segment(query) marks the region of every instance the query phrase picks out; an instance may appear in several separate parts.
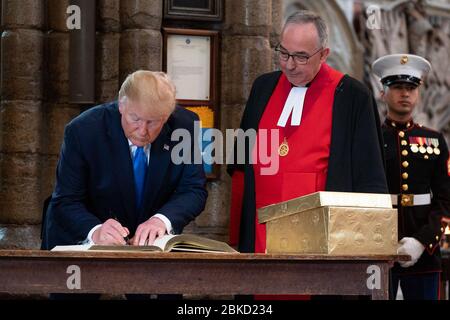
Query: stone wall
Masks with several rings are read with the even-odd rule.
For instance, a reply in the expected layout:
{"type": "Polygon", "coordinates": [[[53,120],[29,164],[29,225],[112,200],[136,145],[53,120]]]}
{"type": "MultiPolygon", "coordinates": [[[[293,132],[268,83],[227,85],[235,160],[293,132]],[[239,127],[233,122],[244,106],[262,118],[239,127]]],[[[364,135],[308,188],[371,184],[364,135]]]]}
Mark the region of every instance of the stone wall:
{"type": "MultiPolygon", "coordinates": [[[[88,106],[69,103],[69,60],[70,38],[66,23],[69,0],[3,0],[1,4],[2,18],[1,60],[0,170],[0,248],[38,248],[40,244],[40,228],[43,200],[50,195],[53,189],[57,162],[65,125],[88,106]]],[[[253,81],[259,75],[273,69],[276,64],[273,59],[272,50],[278,40],[283,13],[281,1],[263,0],[225,1],[224,21],[211,24],[199,23],[191,24],[194,28],[215,29],[221,32],[220,50],[221,54],[220,93],[220,129],[239,127],[240,118],[253,81]]],[[[164,24],[162,0],[97,0],[96,29],[96,103],[102,103],[115,99],[121,83],[128,74],[138,69],[162,70],[162,39],[161,28],[164,24]]],[[[209,197],[205,211],[185,230],[226,241],[228,236],[230,180],[225,170],[226,166],[222,164],[219,178],[208,183],[209,197]]],[[[183,22],[182,26],[189,27],[189,22],[183,22]]]]}
{"type": "Polygon", "coordinates": [[[42,194],[41,165],[45,148],[43,147],[44,119],[45,108],[44,101],[44,77],[45,69],[44,65],[45,27],[45,5],[43,0],[2,0],[1,78],[0,129],[1,142],[0,149],[0,247],[34,247],[38,246],[42,194]]]}

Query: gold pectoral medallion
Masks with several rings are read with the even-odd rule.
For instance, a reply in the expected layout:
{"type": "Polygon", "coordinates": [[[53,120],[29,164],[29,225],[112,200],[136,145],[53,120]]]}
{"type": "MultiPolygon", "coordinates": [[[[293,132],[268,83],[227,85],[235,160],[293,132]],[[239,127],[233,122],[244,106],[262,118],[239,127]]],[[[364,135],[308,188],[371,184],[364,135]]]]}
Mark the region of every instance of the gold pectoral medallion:
{"type": "Polygon", "coordinates": [[[279,156],[283,157],[287,155],[289,152],[289,146],[286,138],[284,138],[284,140],[280,145],[278,150],[279,156]]]}

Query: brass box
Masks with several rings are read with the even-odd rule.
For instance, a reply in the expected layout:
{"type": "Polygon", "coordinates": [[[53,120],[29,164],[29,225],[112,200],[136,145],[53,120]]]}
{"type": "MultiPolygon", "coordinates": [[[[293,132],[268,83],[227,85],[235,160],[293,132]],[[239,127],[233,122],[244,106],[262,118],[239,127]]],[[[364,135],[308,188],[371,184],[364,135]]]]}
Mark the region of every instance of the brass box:
{"type": "Polygon", "coordinates": [[[397,246],[397,210],[393,209],[389,195],[379,194],[344,193],[336,192],[318,192],[313,194],[265,207],[258,210],[259,223],[267,223],[267,240],[266,245],[267,253],[291,253],[314,254],[347,255],[396,254],[397,246]]]}

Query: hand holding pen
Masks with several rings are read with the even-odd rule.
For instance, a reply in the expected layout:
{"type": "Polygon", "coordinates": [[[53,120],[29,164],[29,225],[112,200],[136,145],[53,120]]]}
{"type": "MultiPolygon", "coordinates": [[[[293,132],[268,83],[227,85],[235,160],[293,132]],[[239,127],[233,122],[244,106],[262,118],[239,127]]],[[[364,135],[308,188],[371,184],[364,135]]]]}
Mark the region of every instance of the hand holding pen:
{"type": "Polygon", "coordinates": [[[103,223],[98,229],[93,232],[92,239],[95,244],[104,245],[126,245],[128,241],[128,237],[130,233],[128,229],[122,226],[118,220],[113,217],[103,223]]]}
{"type": "MultiPolygon", "coordinates": [[[[128,229],[128,228],[122,226],[119,221],[117,217],[115,216],[114,215],[113,219],[118,222],[121,227],[122,227],[124,231],[125,229],[126,235],[124,236],[123,237],[124,242],[125,240],[125,244],[129,244],[130,239],[129,238],[130,233],[128,229]]],[[[121,235],[125,234],[122,231],[121,235]]]]}

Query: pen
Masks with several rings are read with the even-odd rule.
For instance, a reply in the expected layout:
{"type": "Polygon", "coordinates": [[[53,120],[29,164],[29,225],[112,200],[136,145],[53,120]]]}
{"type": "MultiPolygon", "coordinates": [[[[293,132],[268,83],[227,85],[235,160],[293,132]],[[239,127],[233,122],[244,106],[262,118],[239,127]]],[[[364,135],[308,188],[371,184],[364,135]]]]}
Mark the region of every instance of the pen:
{"type": "MultiPolygon", "coordinates": [[[[116,215],[113,214],[111,209],[109,210],[110,216],[110,217],[120,223],[120,222],[116,215]]],[[[128,245],[129,240],[130,240],[128,236],[128,235],[124,237],[123,238],[128,245]]]]}

